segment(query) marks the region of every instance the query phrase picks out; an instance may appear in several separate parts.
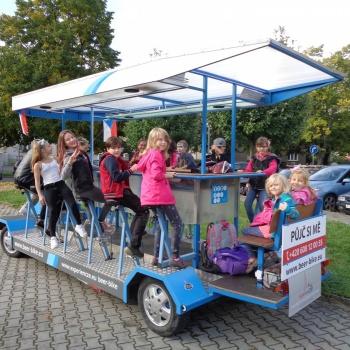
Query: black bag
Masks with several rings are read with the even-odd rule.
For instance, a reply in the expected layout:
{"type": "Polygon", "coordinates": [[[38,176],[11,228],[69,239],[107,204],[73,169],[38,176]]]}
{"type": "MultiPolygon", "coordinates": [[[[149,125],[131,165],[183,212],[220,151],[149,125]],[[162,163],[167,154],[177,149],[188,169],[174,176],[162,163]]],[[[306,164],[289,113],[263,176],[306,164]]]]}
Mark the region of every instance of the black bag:
{"type": "Polygon", "coordinates": [[[206,241],[202,241],[201,244],[200,251],[201,249],[200,264],[199,262],[200,269],[201,269],[206,272],[215,273],[220,273],[220,268],[214,263],[209,260],[208,255],[208,246],[206,241]]]}

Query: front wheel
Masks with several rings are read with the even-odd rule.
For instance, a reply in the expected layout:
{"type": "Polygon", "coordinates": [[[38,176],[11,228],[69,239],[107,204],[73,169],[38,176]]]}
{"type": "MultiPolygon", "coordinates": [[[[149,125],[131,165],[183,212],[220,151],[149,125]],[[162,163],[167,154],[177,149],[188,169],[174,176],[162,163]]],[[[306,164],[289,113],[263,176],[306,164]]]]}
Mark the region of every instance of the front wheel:
{"type": "Polygon", "coordinates": [[[336,201],[337,199],[335,195],[331,194],[327,194],[323,199],[323,208],[332,212],[336,211],[336,201]]]}
{"type": "Polygon", "coordinates": [[[20,257],[23,254],[19,251],[14,249],[11,249],[10,240],[10,238],[8,232],[7,226],[5,226],[1,231],[0,236],[1,242],[1,246],[3,250],[7,255],[11,257],[16,258],[20,257]]]}
{"type": "Polygon", "coordinates": [[[169,336],[179,332],[187,325],[189,318],[189,313],[178,315],[176,312],[176,308],[174,302],[165,286],[162,282],[152,278],[148,277],[142,281],[138,290],[138,302],[141,313],[148,327],[156,333],[162,336],[169,336]]]}

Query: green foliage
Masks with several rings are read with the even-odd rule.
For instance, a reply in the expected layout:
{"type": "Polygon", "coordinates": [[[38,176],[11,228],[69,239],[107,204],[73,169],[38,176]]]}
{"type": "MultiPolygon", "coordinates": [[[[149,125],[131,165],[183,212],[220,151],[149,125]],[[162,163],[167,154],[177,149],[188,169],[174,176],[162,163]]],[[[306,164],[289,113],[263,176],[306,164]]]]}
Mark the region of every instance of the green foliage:
{"type": "MultiPolygon", "coordinates": [[[[343,155],[350,152],[350,144],[343,141],[349,140],[350,134],[350,80],[349,76],[350,70],[350,44],[328,58],[321,59],[322,63],[330,68],[334,69],[347,74],[342,82],[314,91],[310,95],[312,101],[310,111],[310,117],[307,123],[307,127],[302,137],[305,142],[309,144],[317,144],[320,151],[317,156],[318,160],[318,164],[328,164],[331,152],[338,152],[343,155]]],[[[323,53],[322,47],[316,48],[312,47],[305,52],[319,60],[323,53]]]]}
{"type": "MultiPolygon", "coordinates": [[[[244,146],[252,155],[256,139],[262,136],[272,140],[272,148],[275,153],[290,152],[299,151],[300,136],[304,129],[307,115],[309,100],[307,95],[303,95],[278,104],[274,106],[249,109],[242,109],[237,111],[236,132],[236,148],[244,146]]],[[[212,129],[212,137],[223,137],[229,140],[231,133],[231,111],[224,111],[209,114],[208,121],[212,129]]]]}
{"type": "MultiPolygon", "coordinates": [[[[201,117],[198,115],[185,115],[183,116],[178,116],[163,118],[154,118],[127,122],[123,124],[120,135],[126,137],[126,142],[123,146],[126,152],[131,152],[136,150],[137,146],[137,141],[142,138],[147,139],[149,132],[156,127],[160,127],[166,130],[174,141],[177,142],[181,140],[187,140],[189,147],[193,152],[199,150],[201,145],[201,117]]],[[[118,132],[119,130],[119,124],[118,126],[118,132]]]]}
{"type": "MultiPolygon", "coordinates": [[[[119,52],[110,48],[113,37],[113,30],[109,26],[114,15],[106,10],[106,0],[42,0],[32,1],[16,0],[17,10],[14,16],[0,15],[0,39],[4,45],[0,47],[0,115],[3,122],[0,126],[0,146],[4,145],[8,146],[18,143],[27,144],[35,137],[43,135],[51,141],[56,140],[59,130],[58,125],[55,121],[32,118],[28,121],[29,127],[29,136],[22,136],[18,115],[11,110],[11,97],[20,94],[42,88],[116,67],[120,61],[118,57],[119,52]]],[[[81,133],[79,125],[77,133],[81,133]]]]}

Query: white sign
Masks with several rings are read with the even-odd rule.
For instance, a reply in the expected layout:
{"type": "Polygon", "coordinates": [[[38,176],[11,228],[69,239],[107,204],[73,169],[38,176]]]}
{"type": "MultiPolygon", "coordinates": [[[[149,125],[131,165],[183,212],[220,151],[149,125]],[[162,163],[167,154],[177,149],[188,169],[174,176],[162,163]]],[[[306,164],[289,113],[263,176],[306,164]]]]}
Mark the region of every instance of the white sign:
{"type": "Polygon", "coordinates": [[[289,278],[318,263],[325,260],[326,234],[326,215],[321,215],[313,218],[300,221],[287,225],[283,225],[282,230],[282,267],[281,276],[282,280],[289,278]]]}
{"type": "Polygon", "coordinates": [[[296,313],[321,296],[321,266],[322,265],[318,264],[289,279],[289,317],[293,316],[296,313]]]}

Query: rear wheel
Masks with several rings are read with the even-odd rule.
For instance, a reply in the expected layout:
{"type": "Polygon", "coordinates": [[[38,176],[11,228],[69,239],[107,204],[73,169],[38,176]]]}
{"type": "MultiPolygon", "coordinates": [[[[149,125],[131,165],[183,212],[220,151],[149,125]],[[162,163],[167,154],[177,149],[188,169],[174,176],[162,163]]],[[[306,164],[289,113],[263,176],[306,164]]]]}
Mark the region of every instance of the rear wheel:
{"type": "Polygon", "coordinates": [[[178,332],[184,328],[187,324],[189,319],[189,313],[178,315],[176,312],[176,308],[174,302],[165,286],[162,282],[152,278],[148,277],[142,281],[138,290],[138,302],[141,313],[148,327],[156,333],[162,336],[169,336],[178,332]]]}
{"type": "Polygon", "coordinates": [[[14,249],[11,249],[10,242],[10,238],[8,232],[7,226],[5,226],[1,231],[0,236],[1,242],[1,246],[3,250],[7,255],[11,257],[16,258],[20,257],[23,254],[19,251],[14,249]]]}
{"type": "Polygon", "coordinates": [[[336,201],[337,199],[335,195],[331,194],[328,194],[324,197],[323,202],[323,208],[332,212],[336,211],[336,201]]]}

